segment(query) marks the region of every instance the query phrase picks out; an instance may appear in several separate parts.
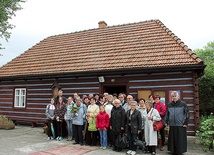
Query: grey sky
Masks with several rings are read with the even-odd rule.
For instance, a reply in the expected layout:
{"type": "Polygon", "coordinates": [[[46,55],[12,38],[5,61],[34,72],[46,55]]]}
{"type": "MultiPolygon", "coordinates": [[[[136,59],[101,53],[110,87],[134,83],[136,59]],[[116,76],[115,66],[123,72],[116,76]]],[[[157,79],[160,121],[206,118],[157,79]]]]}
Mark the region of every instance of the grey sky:
{"type": "Polygon", "coordinates": [[[80,0],[76,1],[72,0],[28,0],[26,3],[22,4],[23,10],[17,12],[17,16],[13,18],[10,22],[16,26],[12,31],[11,37],[7,43],[0,38],[0,41],[6,49],[0,51],[4,55],[0,57],[0,66],[5,64],[42,40],[49,36],[91,29],[98,28],[98,22],[104,20],[109,26],[125,24],[154,19],[159,19],[192,50],[205,46],[207,42],[214,41],[214,28],[213,11],[214,1],[212,0],[155,0],[80,0]]]}

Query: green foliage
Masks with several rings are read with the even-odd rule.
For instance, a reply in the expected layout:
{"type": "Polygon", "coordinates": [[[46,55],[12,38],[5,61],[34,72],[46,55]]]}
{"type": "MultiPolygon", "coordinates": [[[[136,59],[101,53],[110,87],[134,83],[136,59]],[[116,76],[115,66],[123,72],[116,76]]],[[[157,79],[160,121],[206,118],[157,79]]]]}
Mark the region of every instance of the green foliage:
{"type": "Polygon", "coordinates": [[[214,116],[212,115],[208,116],[202,116],[200,122],[201,120],[200,126],[200,128],[197,132],[196,130],[196,136],[198,136],[200,140],[200,142],[203,146],[204,151],[206,152],[212,149],[213,149],[214,141],[214,116]]]}
{"type": "Polygon", "coordinates": [[[205,73],[202,77],[199,78],[199,90],[200,108],[200,113],[204,115],[208,115],[212,112],[214,112],[213,110],[214,108],[214,100],[212,100],[212,99],[214,92],[214,42],[210,42],[202,49],[198,49],[194,51],[205,63],[206,64],[205,73]]]}
{"type": "Polygon", "coordinates": [[[0,119],[2,120],[7,118],[6,117],[5,115],[0,115],[0,119]]]}
{"type": "MultiPolygon", "coordinates": [[[[9,19],[13,19],[11,18],[16,15],[15,12],[22,9],[20,5],[20,2],[26,2],[23,0],[0,0],[0,37],[5,39],[7,42],[10,37],[11,33],[11,32],[8,31],[14,28],[14,25],[10,24],[8,21],[9,19]]],[[[2,47],[1,42],[0,44],[0,50],[2,47]]]]}
{"type": "Polygon", "coordinates": [[[13,121],[7,121],[3,123],[6,125],[13,125],[14,124],[13,121]]]}
{"type": "Polygon", "coordinates": [[[74,113],[74,114],[78,112],[80,108],[78,107],[72,106],[71,112],[74,113]]]}

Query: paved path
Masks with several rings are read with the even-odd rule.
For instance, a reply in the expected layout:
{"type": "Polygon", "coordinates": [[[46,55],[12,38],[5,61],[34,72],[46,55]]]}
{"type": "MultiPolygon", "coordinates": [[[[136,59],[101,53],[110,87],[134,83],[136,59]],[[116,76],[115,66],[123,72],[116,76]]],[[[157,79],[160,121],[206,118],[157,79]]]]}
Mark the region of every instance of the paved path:
{"type": "MultiPolygon", "coordinates": [[[[104,150],[100,150],[99,147],[93,147],[76,145],[72,145],[73,141],[69,142],[65,140],[59,141],[51,140],[53,141],[47,141],[47,136],[43,133],[43,129],[40,127],[32,128],[28,126],[25,126],[17,125],[15,129],[11,130],[0,130],[0,155],[121,155],[126,153],[126,150],[125,150],[121,152],[115,152],[110,149],[104,150]]],[[[195,137],[188,137],[188,152],[184,154],[187,155],[212,155],[214,154],[210,152],[208,153],[203,152],[201,146],[194,144],[195,137]]],[[[157,150],[157,155],[168,155],[167,151],[161,151],[157,150]]],[[[142,154],[142,152],[138,150],[136,154],[142,154]]]]}

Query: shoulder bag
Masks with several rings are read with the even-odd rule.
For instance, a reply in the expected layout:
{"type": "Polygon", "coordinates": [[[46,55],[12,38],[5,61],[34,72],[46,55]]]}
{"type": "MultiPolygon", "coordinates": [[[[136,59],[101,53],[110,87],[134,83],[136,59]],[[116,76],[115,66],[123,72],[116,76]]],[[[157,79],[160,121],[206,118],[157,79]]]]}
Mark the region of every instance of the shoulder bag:
{"type": "MultiPolygon", "coordinates": [[[[154,131],[157,131],[163,128],[163,124],[161,119],[160,121],[154,121],[153,126],[154,131]]],[[[154,109],[152,109],[152,111],[150,115],[151,116],[154,109]]]]}

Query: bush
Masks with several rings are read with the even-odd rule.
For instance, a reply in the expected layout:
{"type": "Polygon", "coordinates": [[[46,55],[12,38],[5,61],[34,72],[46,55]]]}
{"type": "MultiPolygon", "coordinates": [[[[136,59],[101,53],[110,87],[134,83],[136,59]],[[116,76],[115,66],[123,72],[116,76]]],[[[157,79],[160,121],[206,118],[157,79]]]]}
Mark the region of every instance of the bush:
{"type": "Polygon", "coordinates": [[[196,136],[198,136],[200,141],[200,142],[203,146],[204,151],[206,152],[213,149],[214,143],[214,117],[212,114],[209,116],[201,116],[200,124],[200,128],[197,132],[196,130],[196,136]]]}

